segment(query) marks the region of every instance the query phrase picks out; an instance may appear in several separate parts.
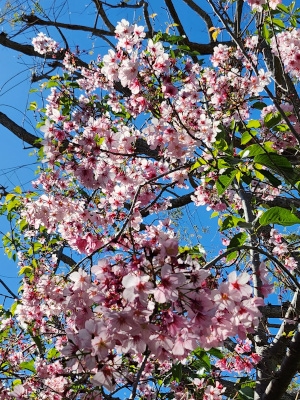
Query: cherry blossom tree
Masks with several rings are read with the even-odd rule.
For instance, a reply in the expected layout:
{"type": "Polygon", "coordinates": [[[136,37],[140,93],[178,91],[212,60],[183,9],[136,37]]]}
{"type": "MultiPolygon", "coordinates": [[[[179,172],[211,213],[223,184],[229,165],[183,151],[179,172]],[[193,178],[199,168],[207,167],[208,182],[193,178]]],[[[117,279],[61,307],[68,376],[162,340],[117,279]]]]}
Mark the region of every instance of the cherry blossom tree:
{"type": "Polygon", "coordinates": [[[174,1],[164,0],[171,19],[164,31],[155,30],[155,14],[149,14],[149,3],[129,1],[114,5],[97,0],[90,3],[97,9],[95,26],[74,25],[47,17],[41,3],[25,3],[15,18],[20,30],[35,31],[28,44],[15,42],[8,34],[0,34],[0,44],[41,60],[32,79],[36,83],[35,98],[28,107],[38,120],[39,138],[0,112],[0,123],[38,150],[39,169],[31,191],[22,191],[19,186],[5,195],[1,210],[11,224],[11,230],[3,238],[6,253],[18,263],[22,280],[16,301],[9,310],[2,309],[1,330],[0,399],[205,399],[247,399],[262,400],[298,398],[297,377],[300,355],[299,308],[299,263],[297,226],[300,222],[298,193],[300,178],[298,156],[300,135],[298,86],[300,75],[300,31],[296,28],[300,10],[293,3],[281,4],[281,0],[205,1],[205,7],[191,0],[183,1],[207,28],[209,43],[196,42],[189,38],[174,1]],[[185,243],[169,211],[188,206],[197,207],[217,220],[219,241],[214,255],[208,255],[200,243],[185,243]],[[68,30],[87,32],[108,41],[110,48],[88,63],[85,49],[70,47],[66,34],[68,30]],[[142,11],[143,21],[110,18],[109,11],[142,11]],[[107,28],[97,29],[99,18],[107,28]],[[45,30],[54,27],[52,36],[45,30]]]}

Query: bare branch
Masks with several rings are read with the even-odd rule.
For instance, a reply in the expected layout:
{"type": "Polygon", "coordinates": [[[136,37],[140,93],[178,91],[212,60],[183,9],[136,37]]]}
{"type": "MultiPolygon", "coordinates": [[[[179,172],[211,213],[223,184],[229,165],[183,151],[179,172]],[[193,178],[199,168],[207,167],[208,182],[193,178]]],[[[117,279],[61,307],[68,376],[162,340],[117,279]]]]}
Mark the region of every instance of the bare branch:
{"type": "Polygon", "coordinates": [[[0,124],[2,125],[9,130],[16,136],[22,140],[24,142],[35,148],[41,148],[42,146],[40,142],[38,142],[38,137],[32,134],[27,131],[22,127],[17,124],[3,113],[1,111],[0,114],[0,124]]]}
{"type": "Polygon", "coordinates": [[[211,28],[214,26],[211,18],[207,12],[205,11],[198,5],[192,0],[182,0],[192,9],[202,18],[206,25],[210,41],[210,42],[214,41],[212,39],[210,28],[211,28]]]}
{"type": "Polygon", "coordinates": [[[201,54],[199,55],[209,55],[213,54],[214,48],[220,44],[225,45],[230,47],[234,45],[234,42],[232,41],[223,41],[221,42],[213,42],[206,44],[194,42],[188,42],[188,44],[191,50],[197,51],[201,54]]]}
{"type": "Polygon", "coordinates": [[[38,17],[34,15],[24,15],[23,17],[22,15],[22,20],[28,24],[33,25],[47,26],[51,26],[70,30],[74,30],[78,31],[89,32],[96,36],[102,37],[107,36],[114,36],[115,34],[114,32],[106,30],[100,29],[96,29],[93,27],[91,27],[83,25],[72,24],[59,22],[49,21],[43,20],[38,17]]]}
{"type": "Polygon", "coordinates": [[[242,13],[244,2],[244,0],[237,0],[236,7],[236,9],[234,19],[234,30],[236,35],[239,36],[240,36],[241,26],[241,21],[242,13]]]}
{"type": "Polygon", "coordinates": [[[150,19],[148,9],[148,2],[144,1],[143,10],[144,18],[149,31],[149,36],[152,37],[154,36],[154,30],[150,21],[150,19]]]}
{"type": "Polygon", "coordinates": [[[172,0],[165,0],[165,2],[170,12],[170,14],[175,24],[176,23],[178,25],[177,28],[180,35],[183,36],[187,37],[186,33],[182,25],[181,21],[173,4],[172,0]]]}
{"type": "Polygon", "coordinates": [[[115,27],[110,21],[107,16],[107,14],[103,7],[103,2],[99,0],[93,0],[94,2],[98,13],[101,17],[103,21],[110,31],[110,32],[114,32],[115,28],[115,27]]]}
{"type": "Polygon", "coordinates": [[[13,293],[10,288],[6,285],[2,279],[0,279],[0,285],[1,283],[8,292],[14,299],[18,299],[18,296],[13,293]]]}

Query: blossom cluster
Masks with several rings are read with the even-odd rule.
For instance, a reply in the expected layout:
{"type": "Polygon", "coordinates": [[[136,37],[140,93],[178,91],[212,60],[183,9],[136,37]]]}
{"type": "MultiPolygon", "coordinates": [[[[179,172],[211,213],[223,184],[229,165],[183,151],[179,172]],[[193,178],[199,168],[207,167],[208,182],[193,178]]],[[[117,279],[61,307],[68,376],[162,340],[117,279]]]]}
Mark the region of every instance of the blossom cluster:
{"type": "Polygon", "coordinates": [[[220,370],[230,372],[235,372],[239,374],[244,373],[250,373],[254,368],[256,364],[260,361],[261,357],[257,354],[252,352],[252,343],[248,338],[244,342],[238,339],[238,343],[235,347],[235,352],[229,354],[220,360],[217,361],[216,365],[220,370]]]}
{"type": "Polygon", "coordinates": [[[47,37],[44,33],[40,32],[32,41],[33,46],[35,51],[43,55],[47,53],[56,53],[58,50],[59,45],[56,41],[51,38],[47,37]]]}
{"type": "Polygon", "coordinates": [[[278,5],[282,3],[282,0],[243,0],[245,1],[250,5],[253,10],[260,12],[264,9],[263,8],[262,6],[266,4],[273,10],[275,10],[276,9],[278,5]]]}
{"type": "MultiPolygon", "coordinates": [[[[90,254],[108,243],[113,232],[114,220],[118,219],[118,224],[128,223],[138,231],[144,210],[150,213],[170,207],[170,198],[160,195],[161,183],[165,186],[188,187],[185,182],[188,178],[188,167],[195,158],[194,152],[201,146],[208,149],[202,156],[208,158],[209,151],[220,132],[220,125],[228,125],[232,119],[241,120],[249,117],[248,97],[259,94],[270,81],[269,73],[262,70],[255,77],[232,66],[239,62],[248,64],[247,58],[239,51],[223,45],[216,46],[212,59],[215,69],[202,68],[188,60],[182,65],[171,59],[161,42],[149,39],[146,48],[142,50],[143,29],[123,20],[117,25],[116,34],[118,40],[117,51],[110,50],[103,58],[101,64],[90,69],[82,68],[78,83],[83,92],[79,97],[70,119],[63,115],[63,101],[67,92],[52,88],[46,107],[47,120],[42,128],[45,159],[53,169],[53,173],[41,174],[35,185],[41,185],[47,194],[51,190],[51,196],[45,195],[36,201],[29,200],[23,215],[36,229],[44,225],[50,233],[57,229],[72,248],[82,253],[90,254]],[[67,198],[63,193],[71,184],[73,178],[78,185],[96,191],[96,196],[88,201],[69,199],[71,194],[76,192],[75,188],[69,192],[67,198]],[[147,124],[141,131],[125,119],[114,117],[113,113],[119,113],[125,108],[126,113],[136,118],[140,115],[150,114],[147,124]],[[122,103],[120,95],[114,88],[116,81],[131,92],[130,96],[122,103]],[[155,157],[149,158],[137,153],[142,142],[155,157]],[[95,100],[102,108],[111,108],[111,113],[95,113],[95,100]],[[96,94],[98,90],[110,90],[106,103],[96,94]],[[209,114],[205,105],[208,101],[211,105],[209,114]],[[63,142],[68,144],[64,151],[60,150],[63,142]],[[131,199],[135,199],[135,204],[129,207],[131,199]],[[230,107],[233,102],[237,108],[230,107]],[[53,168],[54,163],[60,170],[53,168]],[[153,99],[160,99],[158,103],[153,99]]],[[[223,211],[227,203],[218,197],[215,189],[204,182],[199,184],[192,198],[197,205],[206,204],[214,210],[223,211]]],[[[241,205],[229,187],[224,196],[236,202],[237,209],[241,205]]],[[[75,67],[68,56],[65,60],[65,68],[72,72],[75,67]]]]}
{"type": "Polygon", "coordinates": [[[281,32],[271,38],[271,47],[274,54],[280,58],[285,67],[286,72],[290,73],[295,77],[299,79],[300,75],[300,29],[294,29],[281,32]]]}
{"type": "MultiPolygon", "coordinates": [[[[247,334],[253,332],[261,314],[258,308],[264,303],[261,298],[253,297],[250,276],[245,272],[239,275],[234,271],[229,274],[226,282],[220,283],[195,260],[190,257],[182,258],[178,253],[178,244],[171,230],[160,225],[159,229],[152,226],[147,233],[136,235],[136,256],[125,259],[121,253],[98,261],[91,269],[91,275],[82,269],[71,273],[67,283],[62,277],[56,276],[52,277],[38,274],[34,283],[24,282],[22,304],[17,305],[16,314],[22,327],[30,326],[31,331],[36,335],[43,333],[49,337],[58,338],[54,341],[57,351],[64,357],[69,371],[74,373],[87,372],[92,375],[91,383],[97,386],[102,385],[110,391],[127,373],[117,354],[127,354],[138,361],[140,354],[148,354],[148,361],[164,363],[173,360],[173,362],[183,360],[199,346],[206,349],[221,346],[226,338],[233,335],[245,339],[247,334]],[[59,317],[60,323],[56,329],[53,323],[59,317]],[[156,255],[149,255],[155,250],[156,255]]],[[[48,379],[44,366],[37,369],[40,379],[48,379]]],[[[64,380],[59,382],[66,388],[69,383],[64,380]]],[[[54,377],[59,376],[59,372],[55,372],[54,377]]]]}

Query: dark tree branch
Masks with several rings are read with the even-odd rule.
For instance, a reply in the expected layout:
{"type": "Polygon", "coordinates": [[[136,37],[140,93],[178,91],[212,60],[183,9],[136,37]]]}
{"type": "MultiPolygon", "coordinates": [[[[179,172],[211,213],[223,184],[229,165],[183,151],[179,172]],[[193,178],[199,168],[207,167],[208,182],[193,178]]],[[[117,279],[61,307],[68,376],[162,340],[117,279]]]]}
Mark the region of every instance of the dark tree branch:
{"type": "Polygon", "coordinates": [[[298,324],[298,320],[300,305],[300,291],[297,289],[290,304],[284,315],[284,319],[273,341],[269,347],[269,354],[271,358],[277,361],[277,364],[281,364],[283,358],[286,353],[286,347],[289,347],[289,342],[287,334],[290,332],[295,330],[295,325],[298,324]],[[284,354],[282,351],[284,347],[284,354]]]}
{"type": "Polygon", "coordinates": [[[268,400],[281,399],[285,393],[291,381],[294,377],[299,369],[300,359],[300,333],[299,328],[293,338],[287,350],[287,353],[283,360],[279,369],[274,375],[271,381],[267,387],[264,395],[261,400],[268,400]]]}
{"type": "Polygon", "coordinates": [[[49,21],[43,20],[38,17],[34,15],[24,15],[23,17],[22,15],[22,20],[26,23],[32,25],[46,26],[50,26],[57,27],[65,29],[78,31],[89,32],[96,36],[102,37],[107,36],[114,36],[115,34],[116,33],[106,30],[100,29],[96,29],[93,27],[91,27],[83,25],[72,24],[52,21],[49,21]]]}
{"type": "Polygon", "coordinates": [[[93,3],[94,1],[98,13],[101,17],[105,25],[106,25],[110,32],[114,33],[115,27],[110,21],[107,16],[107,12],[104,10],[103,6],[103,2],[99,0],[93,0],[93,3]]]}
{"type": "Polygon", "coordinates": [[[175,24],[176,23],[178,25],[177,28],[178,31],[181,36],[187,37],[186,33],[184,29],[180,19],[174,6],[172,0],[165,0],[166,5],[168,8],[171,16],[175,24]]]}
{"type": "Polygon", "coordinates": [[[235,13],[234,20],[234,30],[236,35],[239,36],[240,36],[241,28],[241,22],[244,0],[237,0],[235,13]]]}
{"type": "Polygon", "coordinates": [[[110,4],[104,1],[102,1],[102,3],[110,8],[126,8],[137,9],[143,7],[143,6],[145,2],[144,0],[139,1],[135,4],[131,4],[131,5],[126,3],[126,2],[121,0],[117,5],[110,4]]]}
{"type": "Polygon", "coordinates": [[[6,285],[2,279],[0,279],[0,284],[2,284],[2,285],[7,291],[14,299],[18,299],[18,296],[13,293],[10,288],[6,285]]]}
{"type": "Polygon", "coordinates": [[[63,253],[59,255],[59,259],[63,262],[68,265],[72,268],[76,265],[76,262],[69,256],[63,253]]]}
{"type": "Polygon", "coordinates": [[[209,37],[211,43],[213,41],[212,36],[212,32],[209,30],[213,27],[214,27],[212,20],[208,13],[206,12],[198,5],[192,0],[183,0],[186,4],[200,16],[205,23],[206,24],[209,37]]]}
{"type": "MultiPolygon", "coordinates": [[[[239,389],[238,385],[235,384],[235,382],[229,381],[225,379],[219,378],[221,379],[218,379],[222,385],[226,388],[226,390],[224,394],[225,396],[226,394],[227,398],[233,399],[236,398],[237,394],[237,392],[239,389]]],[[[285,393],[281,399],[282,400],[296,400],[297,398],[297,393],[285,393]]],[[[275,397],[271,400],[279,400],[277,399],[279,398],[275,397]]]]}
{"type": "Polygon", "coordinates": [[[262,312],[266,318],[274,318],[278,319],[279,318],[283,318],[285,314],[288,309],[289,305],[290,304],[286,302],[281,305],[276,305],[268,304],[263,307],[262,312]]]}
{"type": "Polygon", "coordinates": [[[191,50],[197,51],[201,54],[199,55],[209,55],[213,54],[214,48],[220,44],[229,46],[230,47],[234,45],[234,42],[232,41],[223,41],[221,42],[212,42],[207,44],[192,42],[188,42],[188,44],[191,50]]]}
{"type": "Polygon", "coordinates": [[[9,130],[16,136],[22,140],[24,142],[35,148],[41,148],[42,146],[40,142],[38,142],[38,137],[32,134],[27,131],[22,127],[17,124],[3,113],[1,111],[0,114],[0,124],[2,125],[9,130]]]}
{"type": "Polygon", "coordinates": [[[149,32],[149,36],[152,37],[154,36],[154,30],[150,20],[148,9],[148,2],[144,1],[143,8],[143,13],[146,24],[149,32]]]}
{"type": "Polygon", "coordinates": [[[290,208],[300,208],[300,199],[283,197],[278,196],[272,200],[267,201],[263,201],[263,204],[266,204],[271,207],[277,206],[279,207],[292,209],[290,208]]]}

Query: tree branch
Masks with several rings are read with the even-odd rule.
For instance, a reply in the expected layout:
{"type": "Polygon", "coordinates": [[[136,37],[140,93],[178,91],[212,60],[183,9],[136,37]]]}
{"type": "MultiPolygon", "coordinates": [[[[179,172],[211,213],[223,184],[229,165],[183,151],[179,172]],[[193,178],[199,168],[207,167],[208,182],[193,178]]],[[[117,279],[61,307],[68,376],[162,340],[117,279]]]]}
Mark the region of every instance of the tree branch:
{"type": "Polygon", "coordinates": [[[72,24],[59,22],[49,21],[43,20],[38,17],[34,15],[23,15],[22,20],[26,23],[30,25],[51,26],[65,29],[78,31],[89,32],[93,34],[95,36],[103,37],[104,36],[113,36],[115,35],[114,31],[110,31],[101,29],[96,29],[93,27],[91,27],[83,25],[72,24]]]}
{"type": "Polygon", "coordinates": [[[244,2],[244,0],[237,0],[236,7],[236,9],[234,19],[234,27],[235,35],[240,36],[241,26],[241,21],[242,13],[244,2]]]}
{"type": "Polygon", "coordinates": [[[198,5],[192,0],[183,0],[186,4],[200,16],[206,24],[210,42],[213,42],[212,35],[212,31],[211,33],[210,28],[212,28],[214,26],[211,18],[207,12],[206,12],[198,5]]]}
{"type": "Polygon", "coordinates": [[[3,113],[1,111],[0,114],[0,124],[2,125],[9,130],[16,136],[22,140],[24,142],[35,148],[41,148],[42,146],[40,142],[38,142],[38,137],[32,134],[27,131],[22,127],[17,124],[3,113]]]}
{"type": "Polygon", "coordinates": [[[178,31],[181,36],[187,37],[186,33],[184,29],[180,19],[174,6],[172,0],[165,0],[165,2],[170,12],[170,14],[174,22],[178,25],[177,28],[178,31]]]}
{"type": "MultiPolygon", "coordinates": [[[[93,0],[93,3],[94,1],[98,13],[101,17],[103,21],[110,31],[114,33],[115,27],[110,21],[107,16],[107,14],[103,7],[103,5],[102,1],[98,0],[93,0]]],[[[95,28],[96,30],[96,25],[95,28]]]]}
{"type": "Polygon", "coordinates": [[[0,279],[0,285],[1,283],[4,287],[12,297],[16,300],[18,299],[18,296],[13,293],[10,288],[6,285],[2,279],[0,279]]]}
{"type": "Polygon", "coordinates": [[[280,399],[285,394],[288,387],[291,381],[294,377],[299,369],[300,351],[300,332],[299,327],[290,344],[285,357],[278,371],[275,373],[273,378],[269,384],[266,389],[265,394],[262,398],[262,400],[269,400],[280,399]]]}
{"type": "Polygon", "coordinates": [[[148,2],[144,1],[143,8],[143,13],[145,21],[149,31],[149,36],[152,37],[154,36],[154,30],[152,24],[151,25],[148,9],[148,2]]]}
{"type": "MultiPolygon", "coordinates": [[[[0,45],[22,53],[29,56],[33,56],[41,58],[45,58],[45,55],[41,55],[41,54],[35,51],[32,45],[21,44],[17,42],[10,40],[4,32],[0,32],[0,45]]],[[[60,55],[60,53],[57,53],[57,57],[56,58],[60,59],[64,59],[64,55],[60,55]]],[[[50,56],[49,57],[53,58],[53,56],[52,52],[50,56]]]]}

